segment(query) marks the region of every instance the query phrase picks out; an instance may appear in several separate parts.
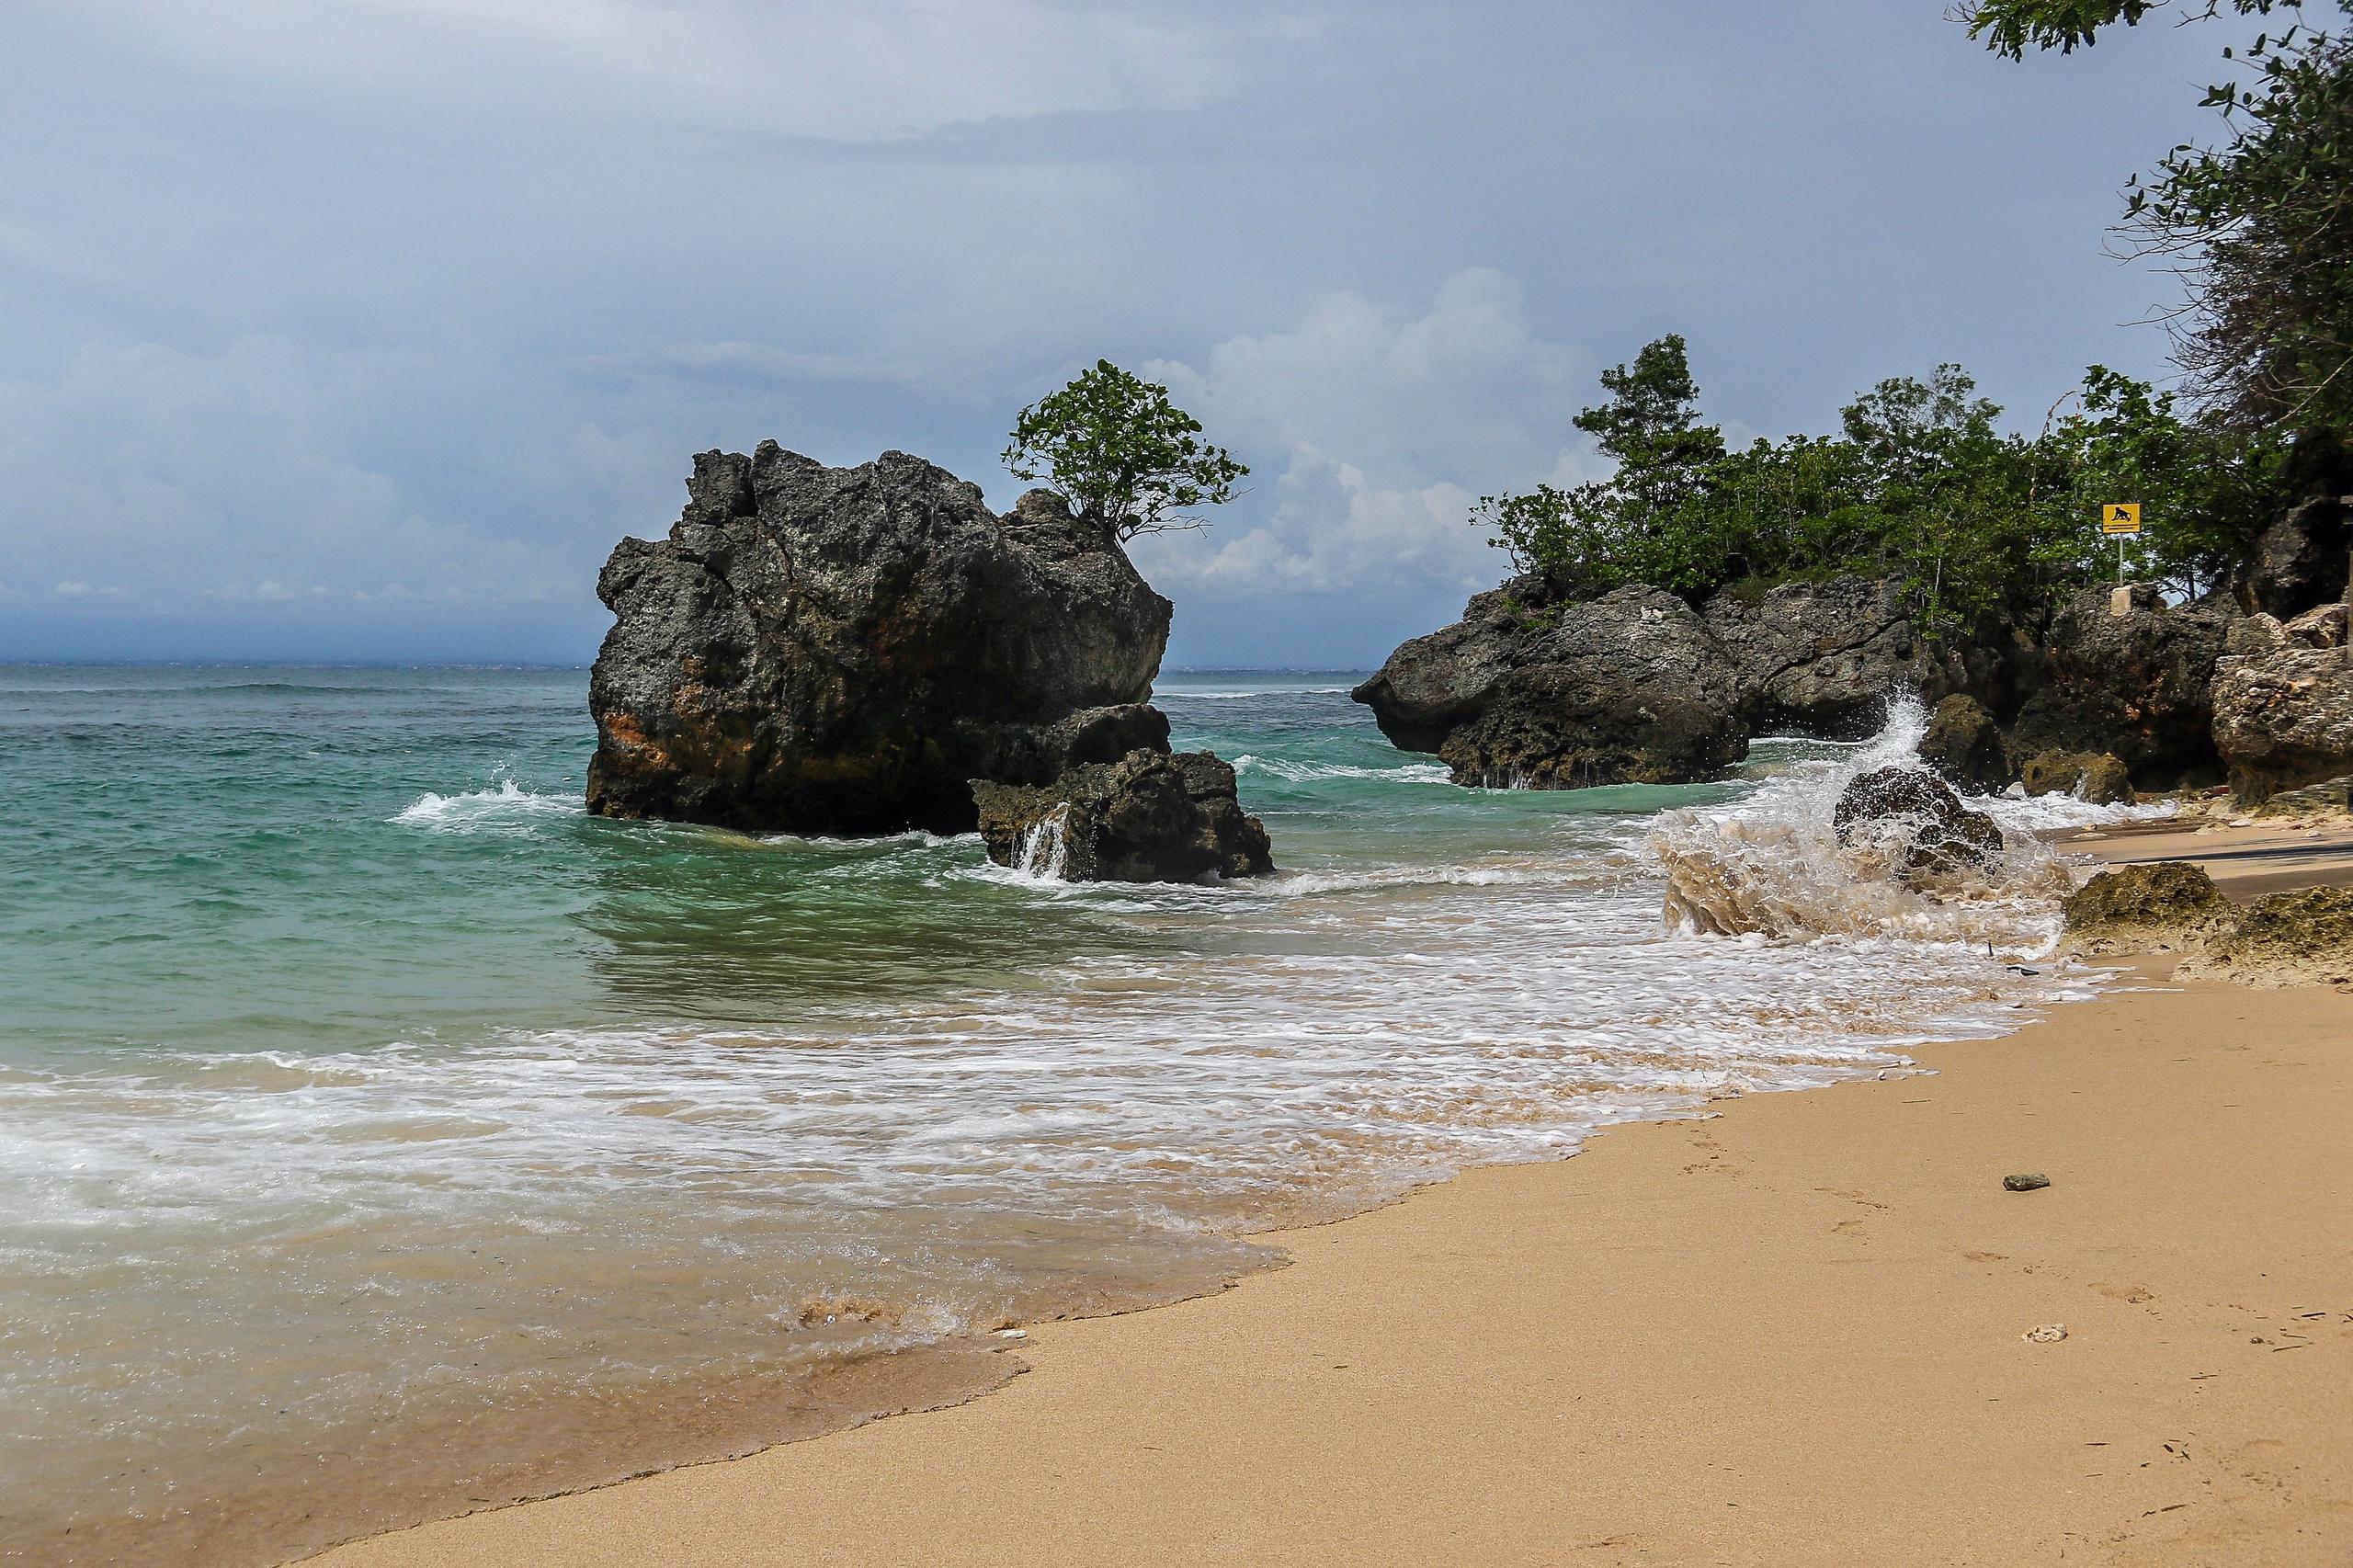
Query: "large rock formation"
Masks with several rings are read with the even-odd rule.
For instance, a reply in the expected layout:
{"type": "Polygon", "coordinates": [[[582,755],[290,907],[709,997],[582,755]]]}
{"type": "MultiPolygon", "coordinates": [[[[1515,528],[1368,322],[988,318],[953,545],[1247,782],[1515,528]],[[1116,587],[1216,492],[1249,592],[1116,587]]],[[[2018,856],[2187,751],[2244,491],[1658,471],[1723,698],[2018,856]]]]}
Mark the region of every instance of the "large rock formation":
{"type": "Polygon", "coordinates": [[[1898,583],[1850,577],[1816,584],[1789,584],[1755,597],[1730,592],[1718,594],[1704,606],[1703,621],[1734,669],[1741,719],[1754,734],[1784,732],[1842,739],[1867,737],[1883,725],[1890,696],[1903,690],[1930,700],[1984,683],[1955,660],[1937,654],[1919,636],[1898,583]]]}
{"type": "Polygon", "coordinates": [[[1077,767],[1043,789],[974,780],[982,835],[995,862],[1065,881],[1200,881],[1266,874],[1273,869],[1267,834],[1260,821],[1243,812],[1236,801],[1234,770],[1211,753],[1166,754],[1139,749],[1116,763],[1077,767]]]}
{"type": "Polygon", "coordinates": [[[2018,756],[2045,752],[2113,754],[2125,763],[2136,786],[2157,790],[2213,781],[2216,774],[2209,688],[2234,608],[2223,598],[2168,608],[2154,586],[2131,588],[2127,616],[2111,614],[2109,589],[2088,589],[2073,597],[2053,619],[2032,684],[2034,688],[2019,711],[2010,737],[2018,756]]]}
{"type": "Polygon", "coordinates": [[[685,513],[663,542],[623,540],[602,572],[597,591],[617,618],[593,669],[590,701],[599,740],[588,770],[588,806],[601,814],[686,820],[748,829],[843,833],[973,828],[972,778],[1044,784],[1070,767],[1166,746],[1166,721],[1144,704],[1165,646],[1171,611],[1108,536],[1074,518],[1056,496],[1033,491],[1006,517],[990,513],[978,488],[918,458],[893,451],[858,468],[833,469],[767,442],[750,456],[712,451],[696,457],[685,513]]]}
{"type": "Polygon", "coordinates": [[[2340,603],[2313,610],[2284,625],[2268,614],[2250,617],[2230,628],[2228,650],[2219,660],[2211,683],[2213,740],[2235,794],[2246,805],[2261,805],[2282,792],[2331,782],[2353,774],[2353,646],[2348,646],[2347,607],[2340,603]]]}
{"type": "Polygon", "coordinates": [[[1906,689],[1936,697],[1976,678],[1958,661],[1934,656],[1921,641],[1893,586],[1862,578],[1780,587],[1759,597],[1721,594],[1699,613],[1671,594],[1634,585],[1584,603],[1555,602],[1541,579],[1528,575],[1471,600],[1461,621],[1401,646],[1353,696],[1371,707],[1383,733],[1402,748],[1440,755],[1460,784],[1559,788],[1626,782],[1680,782],[1715,778],[1745,757],[1751,734],[1781,729],[1844,738],[1868,733],[1883,722],[1889,697],[1906,689]]]}

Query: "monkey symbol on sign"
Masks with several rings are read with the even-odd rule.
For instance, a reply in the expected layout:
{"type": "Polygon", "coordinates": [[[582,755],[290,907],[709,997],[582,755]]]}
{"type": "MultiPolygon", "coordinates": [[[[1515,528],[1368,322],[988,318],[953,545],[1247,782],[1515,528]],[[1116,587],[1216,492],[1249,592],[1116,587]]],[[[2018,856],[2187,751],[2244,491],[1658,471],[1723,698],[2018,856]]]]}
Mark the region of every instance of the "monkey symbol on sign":
{"type": "Polygon", "coordinates": [[[2138,535],[2142,528],[2142,506],[2138,504],[2107,504],[2103,509],[2102,527],[2104,534],[2116,535],[2138,535]]]}

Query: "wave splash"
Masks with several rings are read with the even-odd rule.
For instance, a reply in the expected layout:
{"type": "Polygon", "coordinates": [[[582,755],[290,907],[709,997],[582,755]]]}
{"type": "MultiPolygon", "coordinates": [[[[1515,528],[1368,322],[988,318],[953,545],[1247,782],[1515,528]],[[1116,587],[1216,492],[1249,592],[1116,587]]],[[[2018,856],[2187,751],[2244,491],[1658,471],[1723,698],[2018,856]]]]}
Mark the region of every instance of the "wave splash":
{"type": "Polygon", "coordinates": [[[394,824],[448,833],[468,833],[489,827],[512,826],[520,819],[554,814],[577,814],[585,808],[576,796],[535,793],[519,788],[512,778],[504,778],[493,787],[449,795],[428,791],[388,820],[394,824]]]}
{"type": "Polygon", "coordinates": [[[1652,825],[1643,845],[1665,872],[1665,916],[1669,932],[1800,940],[1828,937],[1980,943],[2024,957],[2048,952],[2057,934],[2056,899],[2069,885],[2067,872],[2037,831],[2164,813],[2170,808],[2101,808],[2061,798],[1972,800],[2003,828],[2004,848],[1988,861],[1915,886],[1897,877],[1899,847],[1881,835],[1842,845],[1832,824],[1836,801],[1855,778],[1886,767],[1925,768],[1916,753],[1927,715],[1916,698],[1893,699],[1886,725],[1870,742],[1831,760],[1801,762],[1731,807],[1665,811],[1652,825]]]}

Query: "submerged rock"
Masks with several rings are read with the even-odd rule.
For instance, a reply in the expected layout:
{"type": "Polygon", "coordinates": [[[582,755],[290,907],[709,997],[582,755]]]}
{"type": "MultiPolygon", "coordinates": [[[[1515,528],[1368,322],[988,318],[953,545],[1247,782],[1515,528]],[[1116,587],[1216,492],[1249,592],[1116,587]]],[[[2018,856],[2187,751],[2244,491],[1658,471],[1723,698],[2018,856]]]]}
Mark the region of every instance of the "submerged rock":
{"type": "Polygon", "coordinates": [[[2019,779],[2027,795],[2069,794],[2093,804],[2130,803],[2133,796],[2129,771],[2122,761],[2112,754],[2091,754],[2051,751],[2029,757],[2019,771],[2019,779]]]}
{"type": "Polygon", "coordinates": [[[995,863],[1064,881],[1203,881],[1268,874],[1273,869],[1267,836],[1259,820],[1245,813],[1237,802],[1234,769],[1210,753],[1168,754],[1140,749],[1113,763],[1080,766],[1043,788],[973,780],[971,787],[988,854],[995,863]]]}
{"type": "Polygon", "coordinates": [[[2230,651],[2218,661],[2211,687],[2213,740],[2234,793],[2245,806],[2261,806],[2284,791],[2324,785],[2353,773],[2353,647],[2347,646],[2343,606],[2313,612],[2285,625],[2268,616],[2251,617],[2230,629],[2230,651]]]}
{"type": "Polygon", "coordinates": [[[1892,852],[1908,877],[1946,877],[1991,866],[2006,847],[2001,829],[1990,815],[1966,808],[1952,789],[1933,774],[1921,768],[1890,767],[1859,776],[1844,789],[1833,811],[1833,829],[1840,844],[1853,848],[1870,840],[1892,852]]]}
{"type": "Polygon", "coordinates": [[[2012,743],[2021,756],[2048,752],[2115,755],[2125,764],[2133,783],[2154,790],[2211,782],[2216,773],[2210,685],[2235,610],[2222,599],[2168,608],[2154,588],[2143,585],[2128,590],[2129,614],[2110,614],[2111,589],[2088,589],[2073,597],[2055,618],[2042,652],[2042,667],[2012,730],[2012,743]]]}
{"type": "Polygon", "coordinates": [[[2244,984],[2267,986],[2320,983],[2353,987],[2353,888],[2316,887],[2273,894],[2247,907],[2183,961],[2177,972],[2185,977],[2222,979],[2244,984]]]}
{"type": "Polygon", "coordinates": [[[2094,954],[2177,950],[2196,946],[2231,916],[2231,905],[2203,868],[2184,861],[2125,866],[2097,873],[2063,902],[2065,937],[2072,949],[2094,954]]]}
{"type": "Polygon", "coordinates": [[[598,595],[617,616],[592,672],[590,705],[599,733],[586,789],[592,812],[793,832],[970,831],[977,818],[968,781],[975,777],[1043,784],[1072,766],[1165,743],[1165,721],[1143,705],[1165,648],[1171,612],[1107,534],[1075,518],[1056,496],[1034,491],[1002,518],[987,510],[978,488],[920,459],[894,451],[857,468],[833,469],[767,441],[752,456],[711,451],[696,457],[686,509],[664,541],[622,540],[600,574],[598,595]]]}
{"type": "Polygon", "coordinates": [[[2010,748],[1992,713],[1973,697],[1956,693],[1942,699],[1932,711],[1917,750],[1921,759],[1954,786],[1981,794],[1996,793],[2018,777],[2010,748]]]}

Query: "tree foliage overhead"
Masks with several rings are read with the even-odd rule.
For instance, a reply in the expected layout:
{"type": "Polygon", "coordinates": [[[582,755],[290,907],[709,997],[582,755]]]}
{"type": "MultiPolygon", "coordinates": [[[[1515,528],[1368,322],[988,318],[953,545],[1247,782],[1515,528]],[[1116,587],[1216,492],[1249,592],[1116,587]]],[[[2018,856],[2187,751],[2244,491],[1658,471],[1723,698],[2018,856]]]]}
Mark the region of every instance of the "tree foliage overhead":
{"type": "MultiPolygon", "coordinates": [[[[2346,432],[2353,423],[2353,37],[2312,26],[2310,12],[2330,7],[2322,0],[2204,0],[2178,13],[2188,21],[2234,14],[2269,19],[2250,49],[2223,52],[2245,65],[2250,79],[2213,84],[2203,100],[2222,116],[2226,133],[2218,146],[2178,146],[2128,187],[2125,229],[2131,255],[2168,259],[2188,283],[2188,298],[2167,319],[2194,396],[2211,413],[2246,430],[2278,427],[2346,432]]],[[[1974,0],[1959,9],[1972,35],[2014,60],[2030,49],[2072,51],[2111,25],[2133,26],[2165,6],[2165,0],[1974,0]]],[[[2353,0],[2335,0],[2338,14],[2353,13],[2353,0]]]]}
{"type": "Polygon", "coordinates": [[[2035,437],[2004,433],[2000,413],[1959,365],[1881,381],[1845,408],[1836,436],[1799,435],[1733,451],[1702,418],[1683,339],[1668,336],[1601,378],[1611,398],[1576,419],[1618,465],[1608,480],[1482,499],[1477,515],[1522,571],[1541,574],[1558,593],[1580,597],[1640,581],[1701,600],[1712,594],[1854,573],[1904,579],[1917,608],[1932,625],[1970,625],[1989,615],[2026,615],[2115,571],[2114,545],[2098,531],[2099,507],[2113,500],[2143,503],[2151,531],[2127,548],[2131,571],[2194,597],[2220,584],[2263,521],[2278,444],[2184,419],[2173,395],[2099,367],[2054,407],[2035,437]]]}
{"type": "Polygon", "coordinates": [[[1228,501],[1248,469],[1224,449],[1201,441],[1201,423],[1172,403],[1165,387],[1144,381],[1103,359],[1063,388],[1021,412],[1002,460],[1014,476],[1026,482],[1046,481],[1082,517],[1124,541],[1140,534],[1200,525],[1190,509],[1228,501]]]}

